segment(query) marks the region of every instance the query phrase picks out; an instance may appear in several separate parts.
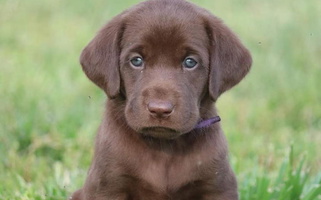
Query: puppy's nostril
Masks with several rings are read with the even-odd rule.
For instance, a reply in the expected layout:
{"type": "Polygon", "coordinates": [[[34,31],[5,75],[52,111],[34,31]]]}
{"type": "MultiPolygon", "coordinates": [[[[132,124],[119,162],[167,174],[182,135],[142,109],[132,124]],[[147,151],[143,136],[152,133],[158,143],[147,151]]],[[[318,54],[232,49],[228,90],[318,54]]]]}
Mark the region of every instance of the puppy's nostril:
{"type": "Polygon", "coordinates": [[[147,107],[148,109],[148,110],[152,116],[162,118],[167,117],[172,114],[173,110],[174,110],[174,106],[171,102],[165,101],[155,101],[148,103],[147,107]]]}

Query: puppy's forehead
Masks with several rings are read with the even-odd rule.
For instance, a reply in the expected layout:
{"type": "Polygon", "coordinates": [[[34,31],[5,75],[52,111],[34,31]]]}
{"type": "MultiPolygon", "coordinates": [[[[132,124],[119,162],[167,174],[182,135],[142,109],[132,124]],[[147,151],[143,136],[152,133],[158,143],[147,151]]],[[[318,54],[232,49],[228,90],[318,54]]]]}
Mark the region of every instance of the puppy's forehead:
{"type": "Polygon", "coordinates": [[[121,42],[123,49],[141,48],[146,52],[150,54],[152,53],[157,55],[164,54],[174,55],[188,51],[197,52],[206,49],[209,43],[203,20],[195,11],[182,8],[168,7],[164,6],[163,10],[155,9],[144,10],[139,13],[135,12],[130,15],[125,26],[123,38],[121,42]]]}

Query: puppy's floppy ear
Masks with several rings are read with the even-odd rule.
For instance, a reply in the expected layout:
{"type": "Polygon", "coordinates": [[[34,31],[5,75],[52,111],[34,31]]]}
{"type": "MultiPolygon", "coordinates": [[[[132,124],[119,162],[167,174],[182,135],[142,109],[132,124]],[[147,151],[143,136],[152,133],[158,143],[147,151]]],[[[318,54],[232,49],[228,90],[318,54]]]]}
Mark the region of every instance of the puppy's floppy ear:
{"type": "Polygon", "coordinates": [[[243,45],[234,33],[219,19],[212,15],[208,15],[206,18],[206,30],[210,40],[210,63],[209,86],[209,93],[212,99],[216,101],[219,96],[224,92],[231,88],[241,81],[244,77],[249,71],[252,63],[252,59],[249,51],[243,45]]]}
{"type": "Polygon", "coordinates": [[[124,28],[124,20],[122,15],[118,15],[102,28],[95,37],[84,49],[80,57],[80,62],[82,66],[83,70],[90,80],[94,82],[98,86],[103,89],[109,98],[115,98],[119,94],[120,86],[119,60],[120,50],[120,43],[122,36],[124,28]]]}

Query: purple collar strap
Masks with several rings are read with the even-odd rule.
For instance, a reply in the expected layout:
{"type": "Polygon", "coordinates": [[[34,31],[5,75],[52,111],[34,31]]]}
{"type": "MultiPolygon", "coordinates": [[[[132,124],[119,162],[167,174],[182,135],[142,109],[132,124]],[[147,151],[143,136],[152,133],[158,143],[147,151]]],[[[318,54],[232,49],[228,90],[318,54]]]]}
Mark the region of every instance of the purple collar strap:
{"type": "Polygon", "coordinates": [[[215,123],[219,122],[220,120],[221,122],[221,118],[218,116],[217,116],[204,120],[202,120],[199,122],[198,123],[195,127],[195,129],[199,129],[208,127],[215,123]]]}

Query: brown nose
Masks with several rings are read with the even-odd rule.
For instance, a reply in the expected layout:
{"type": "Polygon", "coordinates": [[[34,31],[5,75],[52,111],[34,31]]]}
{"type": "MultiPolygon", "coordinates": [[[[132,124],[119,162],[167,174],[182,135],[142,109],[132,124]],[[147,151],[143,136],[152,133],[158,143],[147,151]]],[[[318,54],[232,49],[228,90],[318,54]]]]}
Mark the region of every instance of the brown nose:
{"type": "Polygon", "coordinates": [[[167,101],[150,101],[147,106],[148,110],[153,117],[161,118],[165,118],[170,116],[173,112],[174,108],[174,106],[171,102],[167,101]]]}

